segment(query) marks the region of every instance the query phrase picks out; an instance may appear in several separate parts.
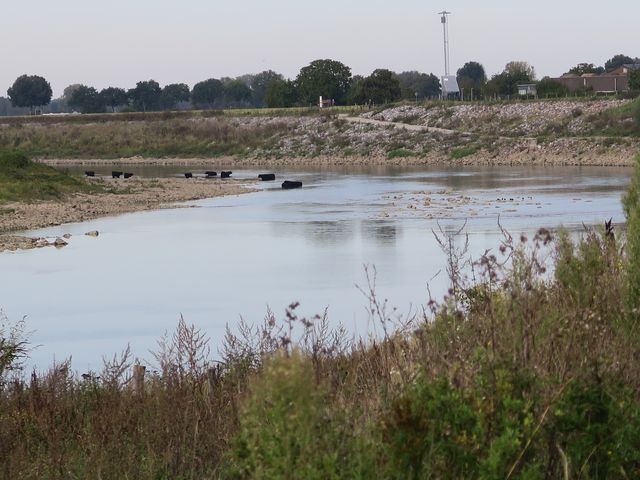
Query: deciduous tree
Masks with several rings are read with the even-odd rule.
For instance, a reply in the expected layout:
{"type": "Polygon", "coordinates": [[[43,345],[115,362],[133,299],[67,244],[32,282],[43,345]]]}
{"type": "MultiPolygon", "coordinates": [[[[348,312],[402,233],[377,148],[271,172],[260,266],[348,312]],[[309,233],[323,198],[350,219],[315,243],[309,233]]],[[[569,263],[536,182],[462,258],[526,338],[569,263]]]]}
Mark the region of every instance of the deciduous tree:
{"type": "Polygon", "coordinates": [[[128,95],[132,102],[135,109],[141,111],[150,111],[160,109],[162,91],[159,84],[154,80],[149,80],[147,81],[142,81],[137,83],[135,88],[129,90],[128,95]]]}
{"type": "Polygon", "coordinates": [[[100,96],[104,105],[110,107],[112,112],[115,112],[117,107],[125,105],[128,103],[128,97],[126,92],[124,89],[115,87],[109,87],[100,91],[100,96]]]}
{"type": "Polygon", "coordinates": [[[166,85],[162,90],[161,99],[162,109],[175,109],[180,102],[188,102],[190,98],[190,90],[187,84],[181,83],[176,84],[172,84],[166,85]]]}
{"type": "Polygon", "coordinates": [[[521,83],[528,83],[535,80],[535,71],[533,67],[526,62],[518,61],[514,61],[508,63],[502,73],[493,76],[486,86],[486,92],[491,95],[495,94],[503,96],[510,96],[517,94],[517,85],[521,83]]]}
{"type": "Polygon", "coordinates": [[[267,92],[272,83],[276,81],[281,81],[285,79],[282,75],[271,70],[267,70],[259,73],[251,77],[250,85],[252,92],[252,97],[254,105],[258,107],[261,107],[265,105],[265,100],[267,92]]]}
{"type": "Polygon", "coordinates": [[[252,96],[251,89],[242,80],[237,79],[229,81],[224,84],[224,92],[225,102],[230,106],[245,106],[250,104],[252,96]]]}
{"type": "Polygon", "coordinates": [[[67,101],[68,105],[72,108],[79,110],[83,113],[99,113],[104,112],[105,105],[103,102],[101,97],[95,88],[82,85],[80,85],[74,89],[67,101]]]}
{"type": "Polygon", "coordinates": [[[567,87],[557,81],[554,80],[549,77],[544,77],[537,85],[537,92],[538,96],[543,97],[561,97],[567,95],[568,91],[567,87]]]}
{"type": "Polygon", "coordinates": [[[43,77],[35,75],[22,75],[16,79],[12,86],[7,92],[13,106],[22,107],[29,107],[33,114],[34,107],[46,105],[50,103],[52,95],[52,90],[50,85],[43,77]]]}
{"type": "Polygon", "coordinates": [[[483,88],[487,81],[487,79],[484,67],[479,62],[471,61],[464,64],[457,72],[457,80],[460,88],[467,89],[474,89],[478,91],[483,88]]]}
{"type": "Polygon", "coordinates": [[[400,82],[393,72],[385,69],[377,69],[369,76],[360,81],[356,88],[354,99],[355,103],[369,103],[380,104],[392,102],[399,99],[401,95],[400,82]]]}
{"type": "Polygon", "coordinates": [[[198,108],[213,108],[216,103],[222,98],[224,88],[222,82],[214,78],[209,79],[195,84],[191,94],[191,100],[193,105],[198,108]]]}
{"type": "Polygon", "coordinates": [[[629,88],[634,91],[640,91],[640,70],[631,70],[628,75],[629,77],[629,88]]]}
{"type": "Polygon", "coordinates": [[[533,66],[528,63],[524,61],[512,61],[507,63],[503,72],[520,81],[535,81],[535,70],[533,66]]]}
{"type": "Polygon", "coordinates": [[[606,62],[605,63],[605,68],[606,72],[610,72],[617,69],[625,64],[631,64],[636,61],[632,58],[623,54],[618,54],[613,57],[606,62]]]}
{"type": "Polygon", "coordinates": [[[301,101],[306,104],[315,104],[320,96],[326,99],[333,99],[338,104],[344,104],[346,101],[351,82],[351,69],[339,61],[326,59],[324,60],[316,60],[301,69],[296,79],[298,93],[301,101]]]}
{"type": "Polygon", "coordinates": [[[265,96],[265,103],[268,108],[282,108],[291,107],[297,104],[298,101],[296,88],[294,82],[287,80],[275,80],[268,86],[265,96]]]}
{"type": "Polygon", "coordinates": [[[441,88],[440,80],[433,74],[428,74],[415,71],[406,71],[396,75],[400,83],[401,91],[401,95],[403,99],[414,100],[416,92],[419,98],[428,98],[440,96],[441,88]]]}
{"type": "Polygon", "coordinates": [[[605,69],[602,67],[597,67],[592,63],[579,63],[574,67],[570,69],[568,73],[579,75],[587,74],[592,73],[601,74],[599,73],[604,73],[605,69]]]}

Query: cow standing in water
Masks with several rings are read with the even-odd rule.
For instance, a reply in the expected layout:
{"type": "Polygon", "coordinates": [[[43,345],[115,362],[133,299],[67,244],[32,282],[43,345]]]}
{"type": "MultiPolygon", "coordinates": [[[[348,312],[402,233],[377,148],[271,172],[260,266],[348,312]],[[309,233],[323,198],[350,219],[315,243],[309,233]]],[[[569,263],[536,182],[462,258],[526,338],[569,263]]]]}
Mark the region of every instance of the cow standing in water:
{"type": "Polygon", "coordinates": [[[293,189],[302,188],[302,182],[298,181],[290,181],[286,180],[281,184],[282,189],[293,189]]]}

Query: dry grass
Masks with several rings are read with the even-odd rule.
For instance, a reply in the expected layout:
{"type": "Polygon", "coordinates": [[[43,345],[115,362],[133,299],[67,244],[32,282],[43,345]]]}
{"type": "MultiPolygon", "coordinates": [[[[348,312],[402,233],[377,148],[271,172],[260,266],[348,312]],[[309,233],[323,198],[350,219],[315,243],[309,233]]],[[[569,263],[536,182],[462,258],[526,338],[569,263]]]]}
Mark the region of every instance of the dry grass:
{"type": "Polygon", "coordinates": [[[113,158],[130,157],[138,155],[154,157],[177,156],[199,156],[242,155],[269,142],[272,137],[287,131],[289,123],[275,119],[243,123],[229,118],[210,117],[197,119],[173,118],[144,121],[112,121],[76,124],[72,123],[36,124],[12,124],[0,128],[0,148],[18,149],[31,156],[42,158],[113,158]]]}

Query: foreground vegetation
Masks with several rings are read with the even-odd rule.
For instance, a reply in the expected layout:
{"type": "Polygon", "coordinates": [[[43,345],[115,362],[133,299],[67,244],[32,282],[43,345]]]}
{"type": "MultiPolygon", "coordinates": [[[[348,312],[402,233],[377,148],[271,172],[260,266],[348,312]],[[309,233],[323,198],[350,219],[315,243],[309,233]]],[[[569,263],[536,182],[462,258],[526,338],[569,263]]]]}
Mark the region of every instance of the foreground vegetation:
{"type": "Polygon", "coordinates": [[[91,186],[79,179],[68,175],[51,167],[34,162],[21,152],[0,149],[0,204],[15,201],[29,202],[39,200],[59,198],[66,194],[83,191],[90,191],[95,190],[96,186],[91,186]]]}
{"type": "Polygon", "coordinates": [[[220,362],[211,360],[206,337],[182,320],[173,336],[162,339],[144,381],[129,352],[105,361],[104,370],[76,376],[67,361],[25,379],[19,367],[28,351],[23,324],[3,325],[0,337],[0,477],[16,479],[55,478],[150,479],[243,478],[413,478],[628,479],[640,477],[640,313],[640,164],[624,201],[627,223],[626,241],[610,227],[585,233],[584,239],[573,243],[566,234],[540,230],[533,239],[505,237],[498,252],[488,252],[472,264],[451,238],[438,237],[449,259],[450,291],[441,304],[430,299],[423,317],[401,320],[375,295],[375,272],[371,272],[367,293],[371,313],[381,330],[377,340],[351,341],[340,328],[330,330],[326,317],[299,318],[293,303],[280,323],[270,312],[262,325],[228,331],[220,362]],[[134,380],[130,375],[132,366],[139,374],[134,380]]]}

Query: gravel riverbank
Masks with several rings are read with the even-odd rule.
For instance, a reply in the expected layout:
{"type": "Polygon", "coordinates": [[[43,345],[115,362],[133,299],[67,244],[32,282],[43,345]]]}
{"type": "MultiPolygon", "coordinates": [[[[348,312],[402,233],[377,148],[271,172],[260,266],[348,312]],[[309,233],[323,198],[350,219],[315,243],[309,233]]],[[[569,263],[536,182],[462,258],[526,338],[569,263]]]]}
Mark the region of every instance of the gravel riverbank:
{"type": "Polygon", "coordinates": [[[61,200],[44,201],[32,203],[11,203],[3,205],[0,211],[0,251],[34,248],[52,245],[56,239],[45,239],[28,237],[14,233],[68,223],[81,222],[101,217],[152,209],[175,208],[177,203],[186,201],[230,195],[238,195],[252,191],[250,184],[240,180],[209,180],[201,178],[186,179],[182,178],[139,178],[121,179],[99,178],[90,181],[105,188],[110,193],[84,194],[73,194],[61,200]]]}

